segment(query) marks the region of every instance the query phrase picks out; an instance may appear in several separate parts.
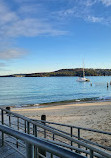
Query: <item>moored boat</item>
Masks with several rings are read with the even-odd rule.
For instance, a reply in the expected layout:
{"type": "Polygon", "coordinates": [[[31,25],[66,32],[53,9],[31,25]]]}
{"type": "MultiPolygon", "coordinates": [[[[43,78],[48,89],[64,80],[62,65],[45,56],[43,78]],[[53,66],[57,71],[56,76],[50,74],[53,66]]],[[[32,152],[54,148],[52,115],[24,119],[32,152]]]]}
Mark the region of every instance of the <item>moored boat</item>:
{"type": "MultiPolygon", "coordinates": [[[[85,75],[84,66],[83,67],[83,77],[80,77],[76,80],[79,82],[90,82],[90,79],[86,78],[85,79],[85,75]]],[[[83,63],[83,65],[84,65],[84,64],[83,63]]]]}
{"type": "Polygon", "coordinates": [[[79,82],[89,82],[91,81],[87,78],[85,78],[85,75],[84,77],[80,77],[76,80],[79,82]]]}

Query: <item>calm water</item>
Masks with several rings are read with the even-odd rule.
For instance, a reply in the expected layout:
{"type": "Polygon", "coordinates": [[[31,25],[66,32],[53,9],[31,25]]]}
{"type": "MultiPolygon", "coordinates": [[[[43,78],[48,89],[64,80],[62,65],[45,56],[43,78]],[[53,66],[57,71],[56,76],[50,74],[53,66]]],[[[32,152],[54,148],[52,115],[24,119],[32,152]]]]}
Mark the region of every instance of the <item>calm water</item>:
{"type": "Polygon", "coordinates": [[[92,82],[92,86],[90,86],[90,82],[81,83],[76,81],[77,77],[36,77],[30,78],[32,77],[26,78],[0,78],[0,105],[17,105],[36,104],[50,102],[60,101],[76,99],[89,98],[97,97],[100,98],[109,99],[111,96],[111,87],[109,86],[108,90],[107,87],[107,82],[111,82],[111,76],[107,76],[103,77],[88,77],[91,81],[92,82]]]}

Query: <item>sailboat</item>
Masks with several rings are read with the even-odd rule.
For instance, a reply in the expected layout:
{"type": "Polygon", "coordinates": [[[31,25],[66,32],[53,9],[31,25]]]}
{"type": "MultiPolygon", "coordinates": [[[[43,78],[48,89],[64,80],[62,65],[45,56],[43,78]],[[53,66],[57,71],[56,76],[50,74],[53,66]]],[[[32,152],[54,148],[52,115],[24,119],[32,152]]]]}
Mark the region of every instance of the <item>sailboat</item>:
{"type": "MultiPolygon", "coordinates": [[[[85,71],[84,71],[84,66],[83,66],[83,77],[80,77],[77,79],[78,82],[90,82],[90,80],[88,78],[85,78],[85,71]]],[[[83,64],[84,65],[84,64],[83,64]]]]}

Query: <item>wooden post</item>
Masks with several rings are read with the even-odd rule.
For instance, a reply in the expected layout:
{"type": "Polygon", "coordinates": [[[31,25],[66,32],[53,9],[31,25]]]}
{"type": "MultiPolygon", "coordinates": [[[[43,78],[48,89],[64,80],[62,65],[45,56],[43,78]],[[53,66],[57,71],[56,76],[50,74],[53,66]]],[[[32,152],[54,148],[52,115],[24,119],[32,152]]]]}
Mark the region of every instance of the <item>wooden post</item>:
{"type": "Polygon", "coordinates": [[[45,121],[46,121],[46,115],[41,115],[41,121],[41,122],[45,124],[46,123],[42,122],[42,120],[45,121]]]}
{"type": "MultiPolygon", "coordinates": [[[[45,126],[45,122],[43,122],[46,121],[46,115],[41,115],[41,123],[43,123],[45,126]],[[43,120],[43,121],[42,121],[42,120],[43,120]]],[[[44,128],[44,138],[46,138],[46,130],[44,128]]]]}
{"type": "Polygon", "coordinates": [[[107,83],[107,89],[109,86],[108,81],[107,83]]]}
{"type": "MultiPolygon", "coordinates": [[[[5,107],[7,108],[5,109],[10,111],[10,107],[5,107]]],[[[8,113],[7,111],[6,114],[8,113]]]]}

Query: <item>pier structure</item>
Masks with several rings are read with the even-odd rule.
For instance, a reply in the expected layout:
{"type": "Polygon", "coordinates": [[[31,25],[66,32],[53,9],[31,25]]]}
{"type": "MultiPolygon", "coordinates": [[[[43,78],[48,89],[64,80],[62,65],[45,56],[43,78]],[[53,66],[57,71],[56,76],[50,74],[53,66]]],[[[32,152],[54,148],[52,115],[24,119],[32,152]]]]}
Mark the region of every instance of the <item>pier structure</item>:
{"type": "MultiPolygon", "coordinates": [[[[12,112],[9,110],[2,108],[0,108],[1,113],[0,126],[0,157],[3,158],[24,158],[46,158],[44,157],[51,158],[98,158],[111,158],[111,147],[106,145],[102,142],[102,144],[90,138],[85,138],[83,133],[84,133],[88,132],[89,136],[92,135],[94,139],[94,134],[99,135],[102,137],[105,136],[106,140],[111,140],[111,132],[107,132],[93,129],[86,128],[74,126],[59,123],[49,122],[45,120],[47,119],[37,120],[33,120],[16,113],[12,112]],[[63,130],[62,127],[64,127],[68,130],[63,130]]],[[[47,118],[44,116],[40,117],[43,118],[47,118]]]]}

